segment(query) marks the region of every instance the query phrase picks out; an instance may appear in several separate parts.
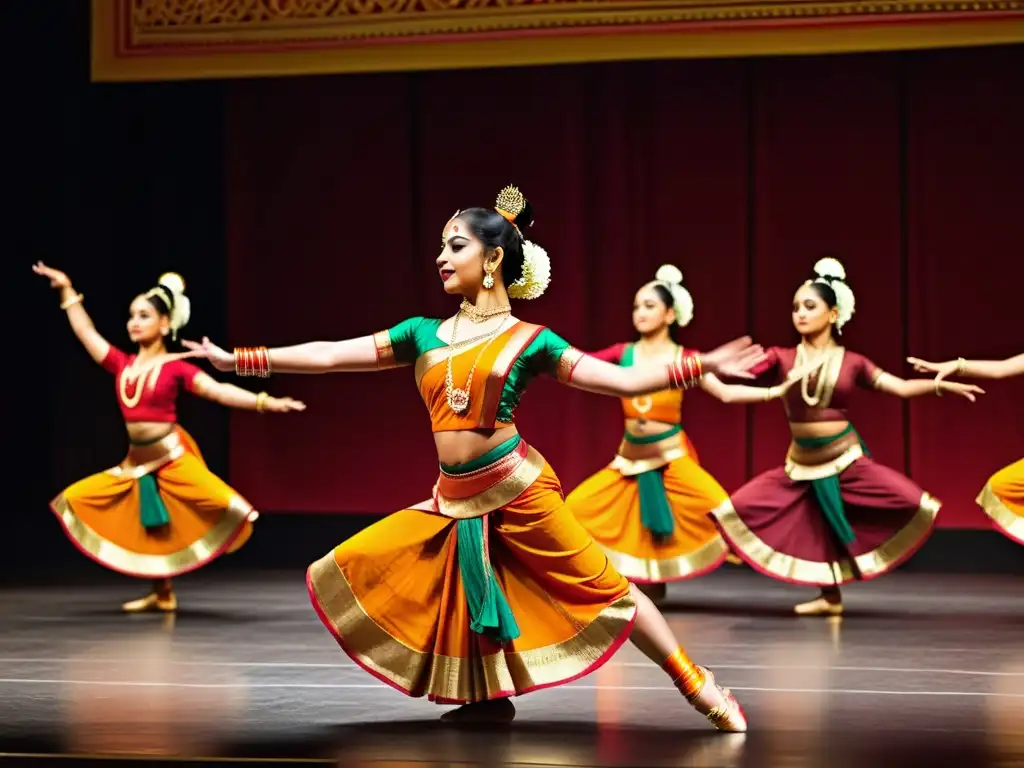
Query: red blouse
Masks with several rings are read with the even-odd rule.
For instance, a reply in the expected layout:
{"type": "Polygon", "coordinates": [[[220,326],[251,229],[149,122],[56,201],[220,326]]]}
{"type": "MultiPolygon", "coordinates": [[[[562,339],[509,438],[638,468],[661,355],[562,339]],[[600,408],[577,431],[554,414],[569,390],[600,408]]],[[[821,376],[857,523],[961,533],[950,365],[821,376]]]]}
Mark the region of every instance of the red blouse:
{"type": "Polygon", "coordinates": [[[181,386],[192,393],[196,375],[201,372],[199,368],[182,360],[175,360],[153,367],[142,377],[135,379],[126,370],[134,362],[136,355],[128,355],[111,345],[102,363],[103,367],[115,376],[116,391],[123,416],[126,422],[160,422],[173,423],[177,422],[176,401],[181,386]]]}
{"type": "MultiPolygon", "coordinates": [[[[866,357],[849,350],[842,350],[842,359],[837,371],[827,364],[809,377],[808,390],[812,395],[817,389],[820,375],[826,376],[819,405],[811,407],[803,399],[800,383],[794,384],[783,398],[789,422],[800,423],[848,420],[847,412],[853,392],[858,388],[874,389],[883,371],[866,357]]],[[[797,348],[770,347],[766,352],[768,358],[751,371],[764,383],[778,384],[782,382],[787,374],[794,368],[797,348]]]]}

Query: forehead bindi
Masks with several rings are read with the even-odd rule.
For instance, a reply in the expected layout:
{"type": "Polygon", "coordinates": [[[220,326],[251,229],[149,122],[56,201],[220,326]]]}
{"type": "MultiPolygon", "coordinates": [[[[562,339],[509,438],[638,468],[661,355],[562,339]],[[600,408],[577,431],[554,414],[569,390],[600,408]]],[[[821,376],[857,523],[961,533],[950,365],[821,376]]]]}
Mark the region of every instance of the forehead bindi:
{"type": "Polygon", "coordinates": [[[447,245],[452,239],[461,238],[467,240],[471,240],[471,232],[468,226],[462,221],[458,219],[453,219],[448,222],[442,234],[442,246],[447,245]]]}

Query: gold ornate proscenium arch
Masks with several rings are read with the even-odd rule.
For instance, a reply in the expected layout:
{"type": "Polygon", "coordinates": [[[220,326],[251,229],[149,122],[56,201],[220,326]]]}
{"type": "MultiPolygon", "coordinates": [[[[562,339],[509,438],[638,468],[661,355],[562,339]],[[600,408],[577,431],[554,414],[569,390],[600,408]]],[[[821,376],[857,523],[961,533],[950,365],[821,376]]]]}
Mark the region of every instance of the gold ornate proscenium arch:
{"type": "Polygon", "coordinates": [[[664,0],[649,2],[641,0],[92,0],[92,68],[94,80],[113,81],[440,69],[625,60],[893,50],[1024,42],[1024,0],[664,0]]]}

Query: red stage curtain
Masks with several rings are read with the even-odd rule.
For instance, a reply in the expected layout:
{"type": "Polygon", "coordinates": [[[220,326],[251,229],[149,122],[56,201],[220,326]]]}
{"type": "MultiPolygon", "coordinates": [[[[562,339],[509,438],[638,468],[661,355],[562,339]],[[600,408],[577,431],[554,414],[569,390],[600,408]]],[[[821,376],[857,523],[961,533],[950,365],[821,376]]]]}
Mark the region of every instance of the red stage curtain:
{"type": "MultiPolygon", "coordinates": [[[[489,203],[504,184],[517,183],[536,205],[535,239],[551,253],[555,276],[549,294],[516,310],[589,350],[629,338],[631,295],[663,262],[678,264],[696,301],[696,320],[681,334],[684,345],[703,348],[750,330],[763,344],[794,344],[789,315],[792,294],[819,255],[831,252],[845,263],[859,303],[843,341],[896,374],[909,375],[903,357],[1008,354],[1021,349],[1013,334],[1014,289],[1024,276],[1021,218],[1024,51],[1018,48],[926,54],[732,61],[685,61],[415,74],[238,81],[228,84],[229,337],[225,344],[285,344],[366,334],[415,314],[451,313],[456,302],[442,293],[434,266],[442,226],[455,209],[489,203]]],[[[428,422],[407,369],[380,374],[274,378],[269,390],[306,399],[310,411],[290,417],[232,416],[231,479],[240,490],[267,511],[386,512],[428,497],[437,471],[428,422]]],[[[945,525],[981,525],[972,500],[987,474],[1018,455],[1017,382],[993,383],[991,401],[975,407],[951,399],[910,405],[868,392],[855,403],[855,422],[878,459],[913,475],[946,502],[945,525]]],[[[523,399],[519,428],[555,465],[567,490],[610,459],[622,430],[617,402],[542,381],[523,399]]],[[[687,397],[685,422],[704,462],[728,489],[783,459],[787,433],[780,406],[726,407],[697,392],[687,397]]]]}

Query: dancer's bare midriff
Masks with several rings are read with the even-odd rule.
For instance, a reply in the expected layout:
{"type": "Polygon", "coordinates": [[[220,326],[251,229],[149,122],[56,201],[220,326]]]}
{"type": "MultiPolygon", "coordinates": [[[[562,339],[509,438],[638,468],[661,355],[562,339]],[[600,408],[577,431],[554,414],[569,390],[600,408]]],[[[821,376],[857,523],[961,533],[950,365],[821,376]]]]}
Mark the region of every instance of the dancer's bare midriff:
{"type": "Polygon", "coordinates": [[[451,466],[467,463],[485,454],[518,434],[516,427],[510,426],[494,430],[463,430],[439,432],[434,433],[435,445],[440,463],[451,466]]]}

